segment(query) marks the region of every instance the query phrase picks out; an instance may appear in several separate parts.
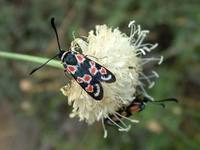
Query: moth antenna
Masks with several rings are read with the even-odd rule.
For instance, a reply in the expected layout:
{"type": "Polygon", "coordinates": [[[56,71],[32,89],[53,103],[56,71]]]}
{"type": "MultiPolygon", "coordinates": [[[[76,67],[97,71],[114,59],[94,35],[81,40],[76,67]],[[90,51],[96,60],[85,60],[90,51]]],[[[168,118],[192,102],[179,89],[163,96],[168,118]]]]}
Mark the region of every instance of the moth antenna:
{"type": "Polygon", "coordinates": [[[55,19],[53,16],[51,19],[51,25],[56,35],[57,42],[60,53],[58,54],[57,54],[45,62],[45,63],[38,67],[32,70],[29,74],[30,75],[31,75],[35,72],[40,69],[44,66],[50,61],[60,55],[61,52],[62,54],[62,51],[60,45],[58,34],[55,24],[55,19]]]}
{"type": "Polygon", "coordinates": [[[174,102],[178,103],[178,100],[175,98],[169,98],[165,99],[154,101],[152,102],[174,102]]]}
{"type": "Polygon", "coordinates": [[[53,16],[51,19],[51,25],[56,35],[57,42],[60,53],[62,51],[61,48],[60,44],[59,40],[60,42],[59,38],[56,26],[55,25],[55,18],[53,16]]]}
{"type": "Polygon", "coordinates": [[[60,54],[57,54],[51,58],[44,63],[38,67],[33,69],[29,74],[30,75],[31,75],[35,72],[40,69],[44,66],[50,61],[58,56],[60,54]]]}
{"type": "Polygon", "coordinates": [[[165,108],[165,104],[161,102],[177,102],[178,104],[178,100],[175,98],[166,98],[168,99],[164,99],[155,101],[149,101],[152,103],[160,105],[164,108],[165,108]]]}

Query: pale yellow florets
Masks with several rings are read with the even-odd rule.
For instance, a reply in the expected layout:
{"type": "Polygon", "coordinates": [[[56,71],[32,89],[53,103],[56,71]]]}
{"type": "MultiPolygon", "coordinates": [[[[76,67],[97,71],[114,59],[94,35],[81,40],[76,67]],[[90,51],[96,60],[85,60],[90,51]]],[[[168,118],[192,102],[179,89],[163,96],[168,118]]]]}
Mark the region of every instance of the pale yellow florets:
{"type": "MultiPolygon", "coordinates": [[[[134,94],[136,91],[136,87],[140,87],[142,92],[147,96],[148,96],[144,89],[141,80],[138,78],[141,76],[149,82],[149,86],[153,86],[153,84],[148,77],[142,74],[143,63],[144,64],[152,60],[158,60],[153,58],[141,58],[141,55],[144,55],[151,50],[156,47],[156,45],[148,44],[142,44],[143,39],[146,35],[147,31],[141,31],[140,26],[135,26],[134,22],[130,22],[129,26],[131,29],[131,33],[130,37],[125,34],[120,32],[118,28],[113,29],[108,27],[105,25],[97,25],[95,31],[90,31],[88,37],[84,40],[80,38],[75,38],[71,45],[71,49],[74,50],[77,43],[82,50],[83,54],[100,64],[109,70],[115,75],[116,79],[115,83],[105,83],[101,82],[104,91],[104,95],[103,100],[97,101],[87,94],[78,84],[75,80],[72,80],[70,85],[65,86],[61,89],[64,95],[68,96],[68,101],[70,105],[73,105],[73,110],[70,117],[79,116],[80,120],[84,120],[90,124],[96,121],[101,120],[105,118],[110,114],[115,113],[118,109],[131,103],[134,99],[134,94]]],[[[151,76],[157,76],[155,74],[151,76]]]]}

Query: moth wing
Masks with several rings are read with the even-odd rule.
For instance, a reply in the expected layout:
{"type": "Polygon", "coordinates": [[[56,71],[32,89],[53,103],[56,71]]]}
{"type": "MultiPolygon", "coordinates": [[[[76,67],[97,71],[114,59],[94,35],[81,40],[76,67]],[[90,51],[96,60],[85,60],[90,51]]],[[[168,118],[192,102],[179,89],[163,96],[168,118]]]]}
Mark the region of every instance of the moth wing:
{"type": "Polygon", "coordinates": [[[65,67],[69,74],[70,73],[80,86],[92,97],[96,100],[101,100],[103,97],[103,90],[102,86],[100,82],[105,82],[109,83],[117,81],[116,80],[115,76],[107,69],[94,61],[83,55],[79,53],[75,52],[73,52],[74,56],[75,57],[77,62],[76,65],[69,65],[69,64],[65,67]]]}
{"type": "Polygon", "coordinates": [[[92,60],[88,59],[88,63],[90,64],[89,70],[90,74],[96,78],[98,80],[102,82],[111,83],[116,81],[116,79],[113,73],[106,68],[96,62],[92,60]]]}
{"type": "Polygon", "coordinates": [[[83,89],[92,97],[96,100],[101,100],[103,97],[103,89],[101,83],[98,81],[93,80],[90,84],[87,84],[83,83],[85,84],[80,84],[83,89]]]}
{"type": "Polygon", "coordinates": [[[89,78],[90,75],[86,74],[82,77],[72,75],[77,82],[90,96],[96,100],[101,100],[103,97],[103,89],[101,83],[97,80],[95,80],[95,79],[91,77],[91,79],[88,83],[87,78],[89,78]]]}
{"type": "Polygon", "coordinates": [[[72,76],[81,87],[92,97],[96,100],[101,100],[103,97],[103,89],[101,84],[99,80],[95,77],[90,74],[86,66],[82,64],[78,64],[80,65],[73,65],[75,66],[69,65],[68,65],[66,69],[68,73],[72,75],[72,76]]]}
{"type": "Polygon", "coordinates": [[[77,64],[82,71],[87,73],[91,75],[92,77],[96,78],[96,80],[103,82],[111,83],[116,81],[116,79],[113,73],[106,68],[94,61],[89,58],[88,57],[76,52],[74,52],[75,57],[78,63],[77,64]]]}

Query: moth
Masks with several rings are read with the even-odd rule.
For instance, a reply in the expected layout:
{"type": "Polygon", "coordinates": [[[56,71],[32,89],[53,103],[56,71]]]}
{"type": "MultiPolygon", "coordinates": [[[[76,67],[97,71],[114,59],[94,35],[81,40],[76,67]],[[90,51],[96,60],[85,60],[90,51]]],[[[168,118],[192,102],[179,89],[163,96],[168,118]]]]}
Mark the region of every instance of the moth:
{"type": "Polygon", "coordinates": [[[40,66],[34,69],[29,73],[32,74],[36,71],[41,68],[45,65],[51,60],[57,57],[60,59],[63,65],[65,70],[64,71],[65,73],[69,73],[75,80],[90,96],[96,100],[101,100],[103,97],[103,86],[102,88],[101,82],[111,83],[116,81],[115,75],[110,71],[109,70],[93,60],[92,60],[83,54],[79,53],[78,51],[74,51],[70,50],[66,51],[62,50],[60,44],[58,35],[56,27],[54,22],[55,18],[52,18],[51,21],[52,28],[53,28],[56,35],[57,43],[58,43],[59,53],[40,66]]]}
{"type": "Polygon", "coordinates": [[[156,104],[163,106],[161,107],[165,107],[164,101],[165,102],[170,102],[168,101],[174,102],[178,102],[178,100],[174,98],[170,98],[154,101],[151,100],[147,97],[141,95],[137,95],[135,99],[127,106],[120,108],[115,115],[109,115],[109,118],[105,118],[104,121],[106,123],[109,125],[113,125],[114,123],[118,123],[117,124],[121,122],[121,120],[119,119],[127,118],[133,115],[133,114],[144,110],[146,105],[148,102],[151,103],[158,103],[156,104]]]}

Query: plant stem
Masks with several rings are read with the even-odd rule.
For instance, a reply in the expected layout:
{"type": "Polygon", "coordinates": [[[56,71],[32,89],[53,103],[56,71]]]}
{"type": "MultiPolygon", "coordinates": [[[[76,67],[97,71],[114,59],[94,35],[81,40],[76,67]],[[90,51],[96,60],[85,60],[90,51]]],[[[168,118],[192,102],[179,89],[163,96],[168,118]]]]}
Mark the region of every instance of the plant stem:
{"type": "MultiPolygon", "coordinates": [[[[0,57],[10,59],[16,60],[20,60],[30,62],[41,64],[45,63],[49,58],[46,58],[34,56],[27,55],[14,53],[8,52],[6,52],[0,51],[0,57]]],[[[63,68],[62,64],[59,62],[61,61],[53,60],[51,61],[46,65],[58,68],[63,68]]]]}

